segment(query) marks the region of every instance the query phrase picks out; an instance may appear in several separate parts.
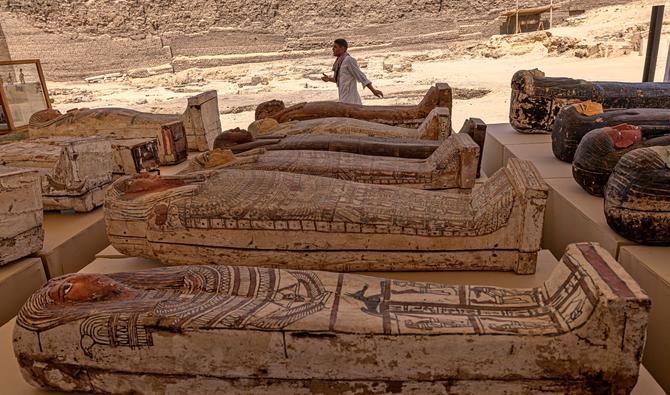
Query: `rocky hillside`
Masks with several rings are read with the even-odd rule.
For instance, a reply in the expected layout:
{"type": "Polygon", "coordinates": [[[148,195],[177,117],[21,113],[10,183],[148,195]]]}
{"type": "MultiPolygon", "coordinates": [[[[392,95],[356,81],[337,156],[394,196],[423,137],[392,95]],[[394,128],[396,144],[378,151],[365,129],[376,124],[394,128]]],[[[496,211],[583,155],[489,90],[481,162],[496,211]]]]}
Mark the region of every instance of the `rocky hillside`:
{"type": "MultiPolygon", "coordinates": [[[[315,30],[334,30],[373,25],[385,24],[418,17],[449,17],[454,20],[491,19],[510,6],[510,0],[473,1],[429,0],[387,0],[379,2],[366,0],[218,0],[206,0],[195,3],[190,0],[61,0],[56,2],[37,0],[7,1],[4,8],[9,11],[25,15],[35,22],[35,26],[46,31],[88,34],[108,34],[115,37],[143,38],[147,35],[178,33],[201,33],[213,28],[250,28],[261,30],[302,32],[315,30]]],[[[523,0],[521,4],[529,6],[547,3],[541,0],[523,0]]]]}
{"type": "MultiPolygon", "coordinates": [[[[98,74],[127,73],[133,69],[141,69],[136,75],[143,75],[148,67],[177,71],[195,67],[206,67],[300,57],[307,52],[326,51],[334,36],[344,36],[357,47],[377,48],[431,46],[456,48],[458,43],[486,38],[497,33],[501,22],[500,13],[512,6],[510,0],[384,0],[380,1],[358,0],[201,0],[195,7],[193,0],[0,0],[0,19],[12,58],[41,58],[49,80],[80,79],[98,74]]],[[[578,7],[587,9],[608,4],[625,3],[625,0],[581,0],[578,7]]],[[[566,17],[568,7],[566,1],[562,9],[555,13],[556,24],[566,17]]],[[[523,6],[547,5],[547,0],[521,0],[523,6]]]]}

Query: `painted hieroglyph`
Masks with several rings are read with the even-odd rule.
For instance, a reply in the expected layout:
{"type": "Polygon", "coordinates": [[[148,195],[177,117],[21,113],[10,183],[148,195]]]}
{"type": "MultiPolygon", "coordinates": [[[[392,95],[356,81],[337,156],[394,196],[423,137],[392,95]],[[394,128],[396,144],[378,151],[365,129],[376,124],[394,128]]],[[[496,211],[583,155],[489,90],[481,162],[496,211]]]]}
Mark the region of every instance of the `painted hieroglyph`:
{"type": "Polygon", "coordinates": [[[512,159],[507,166],[473,189],[471,194],[447,191],[436,192],[382,185],[366,184],[310,175],[271,171],[228,169],[197,174],[166,177],[146,175],[124,177],[115,182],[106,197],[105,210],[108,235],[113,246],[126,255],[156,258],[168,264],[201,264],[206,263],[260,265],[288,268],[342,271],[380,270],[514,270],[519,273],[533,273],[539,249],[548,188],[530,162],[512,159]]]}
{"type": "Polygon", "coordinates": [[[97,274],[72,274],[51,280],[29,299],[18,314],[14,334],[14,350],[24,376],[31,384],[48,389],[105,393],[170,394],[204,393],[253,394],[378,394],[389,393],[426,394],[473,393],[628,394],[636,382],[645,339],[650,302],[646,295],[610,255],[597,245],[585,243],[570,246],[543,286],[523,289],[416,282],[340,273],[234,266],[180,266],[129,273],[97,274]]]}

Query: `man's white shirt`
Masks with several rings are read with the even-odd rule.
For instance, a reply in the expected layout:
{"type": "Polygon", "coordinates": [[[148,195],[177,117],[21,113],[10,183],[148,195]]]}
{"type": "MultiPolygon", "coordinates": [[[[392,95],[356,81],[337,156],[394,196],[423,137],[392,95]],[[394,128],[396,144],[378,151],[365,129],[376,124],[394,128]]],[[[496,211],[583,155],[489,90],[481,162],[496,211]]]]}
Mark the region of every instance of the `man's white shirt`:
{"type": "Polygon", "coordinates": [[[361,70],[356,60],[351,56],[345,56],[345,57],[340,67],[338,88],[339,98],[339,102],[362,105],[361,97],[357,89],[357,83],[361,83],[364,87],[371,83],[366,76],[361,70]]]}

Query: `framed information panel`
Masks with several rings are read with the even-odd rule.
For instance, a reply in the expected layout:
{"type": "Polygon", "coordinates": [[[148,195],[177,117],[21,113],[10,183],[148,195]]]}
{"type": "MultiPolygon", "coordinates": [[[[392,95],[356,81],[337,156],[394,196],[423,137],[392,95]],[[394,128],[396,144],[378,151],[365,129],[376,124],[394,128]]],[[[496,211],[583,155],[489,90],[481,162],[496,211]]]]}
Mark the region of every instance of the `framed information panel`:
{"type": "Polygon", "coordinates": [[[14,131],[19,131],[28,127],[30,118],[35,112],[51,108],[48,92],[39,60],[17,60],[13,61],[0,61],[0,135],[14,131]]]}

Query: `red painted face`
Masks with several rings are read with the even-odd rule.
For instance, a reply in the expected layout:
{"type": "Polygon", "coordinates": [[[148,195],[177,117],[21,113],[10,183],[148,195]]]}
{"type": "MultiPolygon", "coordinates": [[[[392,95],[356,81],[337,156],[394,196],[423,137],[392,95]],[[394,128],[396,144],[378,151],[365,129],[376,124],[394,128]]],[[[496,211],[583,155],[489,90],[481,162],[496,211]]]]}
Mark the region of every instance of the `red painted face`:
{"type": "Polygon", "coordinates": [[[107,276],[100,274],[75,274],[53,282],[47,294],[58,304],[81,302],[88,302],[112,299],[118,300],[130,298],[133,294],[133,291],[113,280],[107,276]]]}
{"type": "Polygon", "coordinates": [[[623,124],[612,127],[604,128],[605,132],[606,132],[612,141],[615,148],[620,149],[626,148],[634,144],[641,142],[642,138],[641,130],[639,127],[627,124],[623,124]]]}
{"type": "Polygon", "coordinates": [[[140,194],[153,192],[157,192],[184,185],[184,181],[177,179],[166,179],[154,174],[143,173],[126,179],[115,187],[129,195],[136,194],[140,194]]]}

